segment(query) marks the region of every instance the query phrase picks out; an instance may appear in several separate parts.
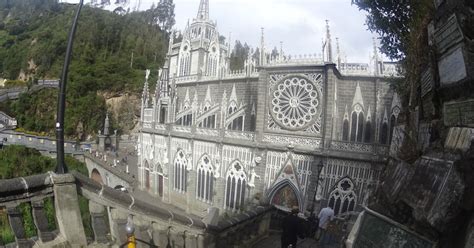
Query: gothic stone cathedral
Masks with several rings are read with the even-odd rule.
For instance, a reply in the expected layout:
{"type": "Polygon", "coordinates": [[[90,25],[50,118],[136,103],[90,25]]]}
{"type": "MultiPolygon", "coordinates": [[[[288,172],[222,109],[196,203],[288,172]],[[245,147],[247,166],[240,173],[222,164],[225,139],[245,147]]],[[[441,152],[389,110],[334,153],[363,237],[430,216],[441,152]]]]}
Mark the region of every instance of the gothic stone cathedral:
{"type": "MultiPolygon", "coordinates": [[[[160,73],[155,92],[151,96],[148,85],[148,71],[143,92],[139,144],[139,186],[165,201],[198,216],[206,216],[206,210],[212,207],[219,209],[221,214],[239,212],[257,204],[269,203],[285,211],[296,205],[303,211],[311,209],[315,198],[318,207],[332,206],[337,214],[360,209],[367,200],[369,194],[378,186],[381,169],[388,154],[388,144],[400,110],[400,102],[388,85],[389,77],[397,76],[395,63],[379,61],[375,54],[373,64],[341,62],[339,51],[335,62],[332,57],[331,36],[327,25],[326,45],[322,56],[286,56],[270,57],[262,48],[259,59],[247,58],[243,71],[229,71],[230,45],[220,41],[216,23],[209,19],[209,0],[201,0],[197,16],[186,28],[180,41],[171,39],[166,61],[160,73]]],[[[260,46],[264,48],[263,28],[260,46]]]]}

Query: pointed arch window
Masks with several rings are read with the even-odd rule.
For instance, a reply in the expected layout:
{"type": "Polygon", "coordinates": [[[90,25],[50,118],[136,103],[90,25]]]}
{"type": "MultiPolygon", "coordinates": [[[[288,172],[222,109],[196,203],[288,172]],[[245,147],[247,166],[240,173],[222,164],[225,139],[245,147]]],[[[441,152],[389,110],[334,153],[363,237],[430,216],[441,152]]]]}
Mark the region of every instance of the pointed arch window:
{"type": "Polygon", "coordinates": [[[187,43],[185,44],[184,44],[181,50],[180,58],[179,63],[179,76],[186,76],[190,75],[191,63],[190,49],[190,45],[187,43]]]}
{"type": "Polygon", "coordinates": [[[372,137],[372,125],[370,120],[368,120],[365,125],[364,142],[366,143],[370,143],[372,140],[371,135],[372,137]]]}
{"type": "MultiPolygon", "coordinates": [[[[242,131],[243,131],[244,116],[243,115],[235,118],[227,125],[227,129],[231,130],[242,131]]],[[[237,112],[238,108],[237,109],[237,104],[235,101],[231,101],[228,108],[228,115],[230,116],[236,112],[237,112]]]]}
{"type": "Polygon", "coordinates": [[[335,216],[346,212],[354,211],[356,204],[357,197],[354,191],[354,184],[350,178],[346,177],[338,182],[335,186],[333,191],[330,193],[328,205],[334,210],[335,216]]]}
{"type": "Polygon", "coordinates": [[[351,120],[350,141],[353,142],[362,142],[363,140],[364,119],[364,115],[363,108],[361,105],[357,104],[352,108],[354,109],[351,115],[351,120]]]}
{"type": "Polygon", "coordinates": [[[343,131],[342,140],[345,141],[349,141],[349,120],[345,119],[344,118],[343,125],[343,131]]]}
{"type": "Polygon", "coordinates": [[[390,143],[392,139],[394,127],[395,127],[397,123],[397,119],[395,115],[392,114],[390,120],[390,125],[389,140],[388,139],[389,143],[390,143]]]}
{"type": "Polygon", "coordinates": [[[157,187],[156,188],[157,192],[161,198],[163,196],[164,182],[163,170],[161,165],[159,164],[156,165],[157,179],[158,179],[156,183],[157,183],[157,187]]]}
{"type": "Polygon", "coordinates": [[[151,170],[148,162],[146,161],[145,160],[144,166],[145,172],[144,170],[145,176],[144,175],[145,179],[145,186],[146,190],[150,190],[151,184],[150,172],[151,170]]]}
{"type": "Polygon", "coordinates": [[[227,209],[238,210],[243,207],[245,201],[245,197],[247,180],[246,174],[243,167],[240,162],[236,161],[230,166],[226,176],[225,201],[225,208],[227,209]]]}
{"type": "Polygon", "coordinates": [[[186,192],[187,172],[186,170],[188,161],[187,160],[183,151],[184,150],[179,150],[176,155],[174,163],[174,189],[179,192],[182,193],[186,192]]]}
{"type": "Polygon", "coordinates": [[[212,166],[211,161],[208,155],[204,155],[200,160],[198,165],[197,172],[197,198],[202,201],[208,202],[208,203],[212,202],[213,195],[214,179],[214,171],[212,166]]]}
{"type": "Polygon", "coordinates": [[[387,144],[388,138],[387,140],[388,130],[388,126],[387,122],[383,122],[382,125],[380,133],[380,143],[383,144],[387,144]]]}

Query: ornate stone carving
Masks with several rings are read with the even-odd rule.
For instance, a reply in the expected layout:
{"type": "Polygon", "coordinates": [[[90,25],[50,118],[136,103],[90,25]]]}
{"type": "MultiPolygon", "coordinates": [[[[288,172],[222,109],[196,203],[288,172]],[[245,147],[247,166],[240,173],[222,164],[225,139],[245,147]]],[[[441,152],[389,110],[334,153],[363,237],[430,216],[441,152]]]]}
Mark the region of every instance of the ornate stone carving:
{"type": "Polygon", "coordinates": [[[284,136],[268,135],[264,135],[263,138],[263,142],[273,143],[286,144],[294,144],[306,146],[309,146],[313,148],[321,148],[321,140],[319,139],[313,139],[297,137],[284,136]]]}
{"type": "Polygon", "coordinates": [[[191,133],[191,129],[190,127],[180,126],[173,126],[173,131],[180,132],[191,133]]]}
{"type": "Polygon", "coordinates": [[[198,128],[196,128],[196,133],[200,135],[211,136],[218,136],[219,134],[219,130],[215,129],[198,128]]]}
{"type": "Polygon", "coordinates": [[[247,132],[232,131],[226,130],[225,132],[225,137],[238,139],[242,139],[251,141],[254,140],[256,134],[247,132]]]}
{"type": "Polygon", "coordinates": [[[297,76],[291,76],[281,80],[276,87],[272,95],[273,98],[270,104],[273,119],[279,124],[289,129],[298,130],[306,127],[315,120],[314,116],[317,114],[320,108],[320,97],[315,85],[305,77],[297,76]]]}
{"type": "Polygon", "coordinates": [[[374,148],[373,145],[357,143],[344,142],[338,141],[332,141],[331,144],[331,149],[335,150],[348,151],[357,152],[372,153],[374,152],[374,148]]]}

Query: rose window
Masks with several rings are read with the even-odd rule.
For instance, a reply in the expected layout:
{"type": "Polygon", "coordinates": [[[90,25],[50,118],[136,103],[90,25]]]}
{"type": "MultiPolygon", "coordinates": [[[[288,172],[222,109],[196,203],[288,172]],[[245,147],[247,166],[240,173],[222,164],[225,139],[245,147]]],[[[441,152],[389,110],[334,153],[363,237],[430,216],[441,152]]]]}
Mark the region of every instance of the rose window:
{"type": "Polygon", "coordinates": [[[318,113],[319,100],[318,99],[318,92],[314,84],[305,78],[294,76],[295,77],[290,77],[283,80],[276,86],[271,103],[272,114],[276,122],[290,129],[300,129],[305,127],[312,123],[316,114],[318,113]]]}

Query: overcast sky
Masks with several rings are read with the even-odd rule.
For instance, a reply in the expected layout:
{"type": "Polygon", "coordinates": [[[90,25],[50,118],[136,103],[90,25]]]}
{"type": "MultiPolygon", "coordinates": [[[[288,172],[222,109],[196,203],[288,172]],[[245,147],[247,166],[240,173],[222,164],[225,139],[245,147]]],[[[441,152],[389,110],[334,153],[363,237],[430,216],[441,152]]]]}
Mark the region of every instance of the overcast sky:
{"type": "MultiPolygon", "coordinates": [[[[209,0],[211,19],[217,21],[220,34],[227,36],[232,32],[232,40],[238,39],[242,42],[246,42],[253,47],[260,46],[260,28],[265,27],[266,48],[280,47],[280,41],[283,41],[283,49],[286,54],[320,54],[322,40],[325,36],[325,20],[329,20],[333,44],[333,53],[336,53],[335,37],[339,38],[340,49],[344,50],[349,61],[356,62],[369,62],[369,55],[373,50],[372,34],[367,29],[365,22],[365,12],[360,12],[356,6],[351,6],[351,0],[209,0]]],[[[199,6],[199,0],[174,0],[175,4],[176,24],[177,29],[184,29],[187,20],[195,17],[199,6]]],[[[142,5],[147,1],[152,0],[142,0],[142,5]]]]}
{"type": "MultiPolygon", "coordinates": [[[[217,21],[219,33],[227,37],[231,31],[233,42],[237,39],[248,44],[252,47],[260,46],[260,28],[265,27],[266,48],[279,47],[282,40],[285,53],[294,55],[305,54],[320,54],[322,40],[325,36],[325,20],[329,20],[333,44],[333,54],[336,54],[336,42],[334,38],[338,37],[341,50],[345,53],[349,62],[368,62],[373,50],[372,34],[365,24],[365,12],[359,11],[355,5],[351,5],[351,0],[209,0],[211,19],[217,21]]],[[[183,30],[188,20],[196,17],[200,0],[174,0],[175,8],[176,29],[183,30]]],[[[140,9],[147,9],[153,2],[157,3],[160,0],[141,0],[140,9]]],[[[130,0],[131,7],[135,6],[138,0],[130,0]]],[[[78,0],[69,0],[74,3],[78,0]]]]}

